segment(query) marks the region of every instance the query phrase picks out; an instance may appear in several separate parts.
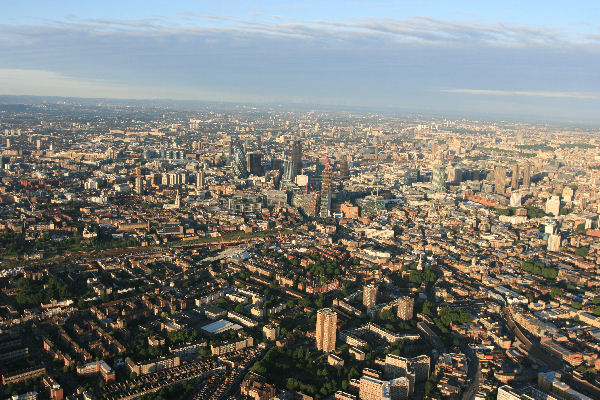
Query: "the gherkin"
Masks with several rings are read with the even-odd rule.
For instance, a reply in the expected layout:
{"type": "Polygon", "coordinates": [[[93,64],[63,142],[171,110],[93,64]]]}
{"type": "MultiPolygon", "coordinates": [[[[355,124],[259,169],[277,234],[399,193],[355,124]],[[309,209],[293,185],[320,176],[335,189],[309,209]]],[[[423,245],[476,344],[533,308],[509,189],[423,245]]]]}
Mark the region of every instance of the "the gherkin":
{"type": "Polygon", "coordinates": [[[238,178],[247,178],[248,174],[246,162],[246,155],[244,149],[242,145],[239,141],[235,141],[233,145],[233,162],[232,167],[234,175],[238,178]]]}

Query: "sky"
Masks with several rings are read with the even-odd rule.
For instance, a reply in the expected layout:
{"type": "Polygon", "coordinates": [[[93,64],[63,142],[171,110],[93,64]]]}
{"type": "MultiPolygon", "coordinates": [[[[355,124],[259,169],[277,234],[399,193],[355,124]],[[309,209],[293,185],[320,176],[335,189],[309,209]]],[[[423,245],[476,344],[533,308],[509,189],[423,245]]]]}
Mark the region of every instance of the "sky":
{"type": "Polygon", "coordinates": [[[312,1],[141,1],[137,0],[67,1],[1,0],[0,11],[0,94],[139,99],[170,99],[256,103],[295,103],[378,108],[398,111],[472,113],[527,117],[552,120],[600,121],[600,13],[598,0],[564,1],[511,0],[353,1],[330,0],[312,1]]]}

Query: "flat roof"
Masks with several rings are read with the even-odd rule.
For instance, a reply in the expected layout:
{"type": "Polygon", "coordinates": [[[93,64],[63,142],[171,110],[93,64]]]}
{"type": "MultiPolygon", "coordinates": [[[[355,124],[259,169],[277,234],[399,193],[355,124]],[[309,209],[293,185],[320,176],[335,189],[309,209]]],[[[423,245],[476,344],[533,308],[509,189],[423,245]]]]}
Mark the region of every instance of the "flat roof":
{"type": "Polygon", "coordinates": [[[223,319],[219,320],[204,326],[201,329],[211,334],[218,334],[232,329],[237,330],[243,328],[239,325],[223,319]]]}

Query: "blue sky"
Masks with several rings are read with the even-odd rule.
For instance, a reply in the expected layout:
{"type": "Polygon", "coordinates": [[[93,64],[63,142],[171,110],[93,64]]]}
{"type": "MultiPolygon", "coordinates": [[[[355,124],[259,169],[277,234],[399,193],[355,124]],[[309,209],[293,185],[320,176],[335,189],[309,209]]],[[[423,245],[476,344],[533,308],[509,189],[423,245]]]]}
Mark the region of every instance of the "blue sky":
{"type": "Polygon", "coordinates": [[[52,95],[81,97],[162,98],[250,102],[290,102],[375,107],[410,111],[500,114],[549,119],[600,120],[600,1],[430,1],[210,1],[22,1],[3,0],[0,4],[0,90],[2,94],[52,95]]]}

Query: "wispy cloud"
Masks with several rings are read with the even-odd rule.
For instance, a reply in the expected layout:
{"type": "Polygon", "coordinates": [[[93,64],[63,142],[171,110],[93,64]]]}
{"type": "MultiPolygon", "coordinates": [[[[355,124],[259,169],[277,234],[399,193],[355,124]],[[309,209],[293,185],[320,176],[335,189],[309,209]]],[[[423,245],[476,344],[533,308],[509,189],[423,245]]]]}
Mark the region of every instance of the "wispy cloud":
{"type": "Polygon", "coordinates": [[[91,31],[142,31],[180,32],[206,30],[216,28],[308,39],[345,39],[350,40],[366,35],[401,41],[411,41],[429,43],[452,43],[456,44],[483,43],[494,45],[526,46],[528,44],[576,44],[593,38],[594,35],[579,36],[554,28],[542,26],[524,26],[511,24],[500,21],[491,23],[463,22],[420,16],[405,19],[383,18],[365,18],[357,20],[335,21],[296,19],[277,15],[261,18],[250,18],[246,19],[225,15],[202,14],[191,11],[179,12],[175,17],[159,17],[129,20],[104,18],[82,19],[70,14],[62,20],[45,20],[51,26],[91,31]]]}
{"type": "Polygon", "coordinates": [[[545,91],[522,91],[500,90],[478,89],[462,89],[443,89],[442,92],[451,93],[458,93],[475,95],[496,96],[517,96],[538,97],[559,98],[582,99],[600,99],[600,93],[578,92],[545,91]]]}
{"type": "Polygon", "coordinates": [[[100,18],[84,19],[71,15],[59,21],[49,21],[41,25],[0,25],[0,93],[53,94],[87,97],[168,98],[258,101],[303,101],[324,104],[346,104],[401,107],[480,110],[485,108],[510,110],[516,104],[534,104],[538,114],[549,104],[560,110],[570,107],[573,114],[597,117],[594,108],[570,106],[572,99],[599,100],[600,82],[595,66],[600,64],[600,42],[592,36],[580,38],[548,27],[522,26],[503,23],[460,22],[423,17],[405,19],[371,18],[338,21],[304,20],[280,16],[250,18],[184,12],[167,18],[158,17],[133,20],[100,18]],[[440,89],[449,94],[440,97],[440,89]]]}

